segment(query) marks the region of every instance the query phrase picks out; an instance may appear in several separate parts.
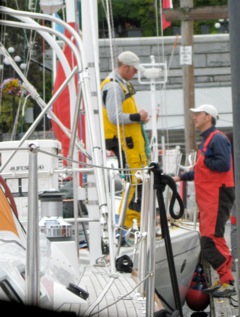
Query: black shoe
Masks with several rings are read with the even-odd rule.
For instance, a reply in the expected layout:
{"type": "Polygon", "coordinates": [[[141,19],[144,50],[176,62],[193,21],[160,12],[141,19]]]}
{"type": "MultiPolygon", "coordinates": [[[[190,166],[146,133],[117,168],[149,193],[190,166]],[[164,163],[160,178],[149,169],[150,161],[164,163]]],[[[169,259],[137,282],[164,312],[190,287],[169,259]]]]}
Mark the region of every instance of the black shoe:
{"type": "Polygon", "coordinates": [[[203,289],[203,293],[211,295],[212,294],[219,289],[222,285],[218,279],[213,285],[208,288],[203,289]]]}

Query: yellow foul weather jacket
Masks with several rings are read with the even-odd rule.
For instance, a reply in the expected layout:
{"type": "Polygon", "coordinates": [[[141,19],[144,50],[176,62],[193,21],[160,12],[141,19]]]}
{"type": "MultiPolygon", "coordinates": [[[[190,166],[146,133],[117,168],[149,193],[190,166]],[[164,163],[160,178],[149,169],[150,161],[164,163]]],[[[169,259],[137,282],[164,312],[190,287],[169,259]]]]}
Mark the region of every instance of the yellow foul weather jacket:
{"type": "MultiPolygon", "coordinates": [[[[140,122],[133,122],[129,124],[124,124],[124,125],[119,122],[120,135],[118,137],[118,132],[117,125],[111,123],[108,117],[108,114],[105,106],[103,104],[103,115],[104,125],[105,139],[110,139],[117,138],[121,143],[121,147],[124,152],[126,159],[127,164],[130,169],[134,168],[134,169],[146,167],[148,164],[148,159],[145,150],[145,140],[142,131],[142,126],[140,122]]],[[[131,173],[131,182],[132,184],[128,201],[128,206],[126,214],[126,219],[124,225],[127,227],[132,227],[134,217],[138,221],[138,225],[140,221],[141,196],[136,200],[134,195],[136,191],[141,195],[141,189],[139,184],[137,190],[134,185],[136,184],[134,173],[135,174],[137,170],[133,170],[131,173]]],[[[127,89],[122,84],[118,82],[118,83],[123,90],[125,97],[125,99],[122,104],[122,113],[134,114],[139,112],[135,102],[134,96],[129,93],[127,89]]],[[[105,84],[112,80],[111,78],[106,78],[101,85],[101,90],[105,84]]]]}

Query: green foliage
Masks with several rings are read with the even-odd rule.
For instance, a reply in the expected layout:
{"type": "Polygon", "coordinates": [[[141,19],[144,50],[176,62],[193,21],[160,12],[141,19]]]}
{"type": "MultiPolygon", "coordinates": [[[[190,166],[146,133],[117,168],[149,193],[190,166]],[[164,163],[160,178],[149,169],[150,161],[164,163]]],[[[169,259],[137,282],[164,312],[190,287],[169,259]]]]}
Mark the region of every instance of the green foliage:
{"type": "Polygon", "coordinates": [[[228,0],[193,0],[194,6],[194,7],[211,6],[224,6],[228,4],[228,0]]]}
{"type": "MultiPolygon", "coordinates": [[[[217,6],[226,6],[228,4],[228,0],[193,0],[193,6],[196,7],[200,7],[217,6]]],[[[182,0],[172,0],[173,6],[175,8],[176,8],[180,7],[181,1],[182,0]]]]}
{"type": "MultiPolygon", "coordinates": [[[[21,132],[20,131],[23,127],[25,132],[29,125],[26,122],[25,124],[25,120],[22,116],[22,108],[24,101],[25,96],[22,98],[20,103],[20,97],[19,96],[7,95],[3,95],[2,98],[1,110],[0,121],[0,133],[11,133],[13,129],[14,122],[16,113],[17,113],[18,106],[20,106],[19,118],[17,125],[17,131],[21,132]]],[[[32,104],[30,100],[28,100],[26,104],[26,108],[25,109],[32,106],[32,104]]]]}
{"type": "MultiPolygon", "coordinates": [[[[148,37],[149,36],[156,36],[158,31],[157,30],[161,22],[161,18],[159,12],[159,0],[112,0],[112,12],[114,23],[115,35],[121,37],[128,37],[131,31],[137,30],[139,31],[138,36],[148,37]],[[156,3],[157,5],[157,11],[156,8],[156,3]]],[[[228,4],[228,0],[193,0],[193,7],[221,6],[225,6],[228,4]]],[[[209,25],[209,33],[218,33],[214,25],[216,21],[194,21],[194,34],[200,34],[204,33],[202,25],[209,25]]],[[[99,0],[99,28],[101,31],[104,27],[104,35],[100,33],[100,37],[109,36],[106,33],[107,27],[106,16],[102,7],[104,0],[99,0]]],[[[179,27],[182,23],[179,21],[173,21],[171,27],[164,30],[163,35],[174,35],[174,27],[179,27]]],[[[173,8],[180,8],[181,0],[172,0],[173,4],[173,8]]]]}
{"type": "MultiPolygon", "coordinates": [[[[156,29],[155,20],[156,22],[155,14],[155,10],[154,1],[150,0],[120,0],[112,0],[112,12],[114,19],[114,27],[117,34],[123,37],[128,35],[128,31],[139,29],[141,32],[141,36],[151,36],[156,35],[156,29]]],[[[99,25],[101,29],[105,19],[105,27],[107,30],[106,16],[103,15],[103,10],[99,6],[99,12],[100,12],[99,19],[99,25]]],[[[99,1],[99,5],[102,6],[102,1],[99,1]]]]}

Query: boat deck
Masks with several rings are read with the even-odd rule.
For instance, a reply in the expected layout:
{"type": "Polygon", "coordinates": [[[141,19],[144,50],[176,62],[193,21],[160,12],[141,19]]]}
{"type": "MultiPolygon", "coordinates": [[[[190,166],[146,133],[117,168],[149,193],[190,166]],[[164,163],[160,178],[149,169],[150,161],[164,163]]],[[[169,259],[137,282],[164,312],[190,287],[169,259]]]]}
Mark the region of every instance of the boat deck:
{"type": "Polygon", "coordinates": [[[64,310],[75,312],[79,316],[99,316],[103,317],[134,316],[144,316],[146,313],[146,299],[140,297],[137,291],[137,285],[130,273],[118,274],[120,273],[110,274],[109,268],[105,267],[91,266],[87,265],[79,282],[79,286],[87,292],[89,296],[86,304],[68,306],[64,305],[64,310]]]}

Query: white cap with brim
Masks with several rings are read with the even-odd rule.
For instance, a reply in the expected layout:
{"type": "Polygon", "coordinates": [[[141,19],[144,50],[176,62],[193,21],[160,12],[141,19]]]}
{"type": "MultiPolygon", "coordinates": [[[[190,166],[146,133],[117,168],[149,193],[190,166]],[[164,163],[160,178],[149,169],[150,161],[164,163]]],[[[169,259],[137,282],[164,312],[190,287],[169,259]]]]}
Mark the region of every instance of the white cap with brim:
{"type": "Polygon", "coordinates": [[[145,68],[140,64],[140,60],[138,56],[134,53],[130,51],[126,51],[119,54],[118,59],[119,62],[128,66],[131,66],[140,71],[145,72],[145,68]]]}
{"type": "Polygon", "coordinates": [[[217,109],[212,105],[206,104],[204,104],[196,108],[190,108],[190,112],[191,111],[196,113],[197,112],[205,112],[209,114],[216,119],[219,119],[219,117],[217,109]]]}

